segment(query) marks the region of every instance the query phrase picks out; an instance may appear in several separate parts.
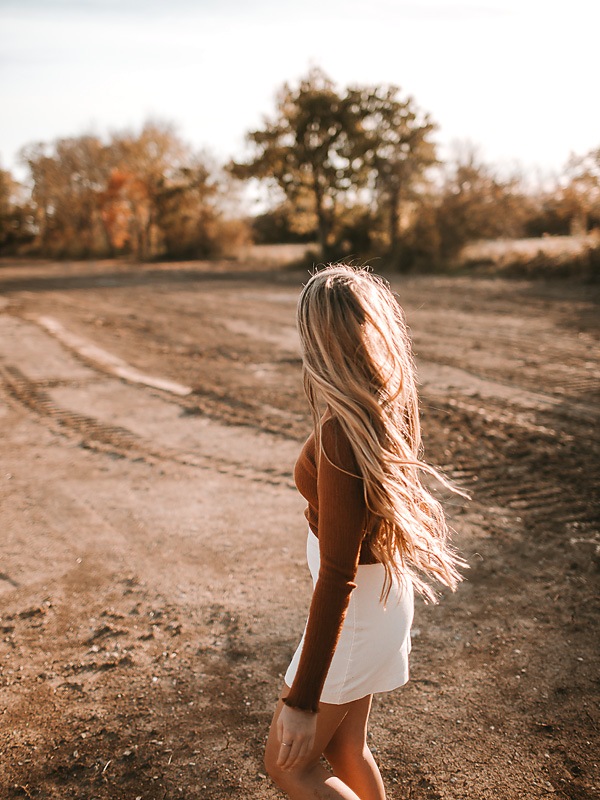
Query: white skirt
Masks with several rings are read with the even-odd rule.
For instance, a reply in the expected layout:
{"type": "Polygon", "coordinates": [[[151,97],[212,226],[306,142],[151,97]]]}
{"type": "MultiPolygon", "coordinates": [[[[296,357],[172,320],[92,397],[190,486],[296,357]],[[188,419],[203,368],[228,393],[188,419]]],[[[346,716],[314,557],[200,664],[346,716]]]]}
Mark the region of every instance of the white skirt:
{"type": "MultiPolygon", "coordinates": [[[[390,691],[406,683],[409,677],[408,657],[411,649],[410,631],[414,608],[413,587],[409,577],[402,581],[394,580],[389,596],[384,605],[380,600],[385,574],[383,564],[359,565],[355,581],[356,587],[351,594],[348,609],[320,699],[323,703],[342,704],[356,700],[370,694],[390,691]]],[[[307,545],[307,559],[314,586],[317,582],[320,560],[318,538],[309,530],[307,545]]],[[[304,634],[285,675],[285,683],[291,688],[295,677],[304,641],[304,634]]]]}

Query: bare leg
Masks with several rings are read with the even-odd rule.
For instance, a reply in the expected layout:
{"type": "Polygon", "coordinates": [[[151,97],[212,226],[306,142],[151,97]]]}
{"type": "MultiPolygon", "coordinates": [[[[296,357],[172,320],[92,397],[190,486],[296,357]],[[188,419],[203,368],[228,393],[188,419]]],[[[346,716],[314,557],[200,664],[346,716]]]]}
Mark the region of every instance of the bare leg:
{"type": "Polygon", "coordinates": [[[333,768],[336,775],[363,800],[385,800],[385,790],[379,769],[366,743],[368,718],[371,706],[372,696],[370,695],[352,704],[324,751],[325,756],[333,768]]]}
{"type": "MultiPolygon", "coordinates": [[[[280,746],[277,735],[277,720],[283,704],[279,701],[272,723],[265,753],[265,765],[274,782],[294,800],[385,800],[381,778],[365,742],[366,724],[370,706],[370,698],[363,699],[342,705],[320,704],[318,718],[316,738],[314,748],[303,765],[291,771],[281,771],[276,764],[280,746]],[[320,762],[321,757],[342,725],[345,732],[341,737],[336,751],[349,751],[350,747],[342,747],[347,740],[358,741],[361,737],[364,748],[358,747],[360,763],[353,769],[346,769],[347,776],[355,783],[352,787],[336,772],[333,776],[320,762]],[[363,755],[363,748],[368,753],[370,760],[363,755]],[[345,726],[345,720],[349,715],[351,720],[345,726]]],[[[344,762],[340,756],[339,763],[344,762]]],[[[356,753],[356,748],[351,751],[356,753]]]]}
{"type": "Polygon", "coordinates": [[[320,704],[315,744],[313,749],[302,766],[289,771],[281,770],[276,764],[280,746],[277,731],[277,720],[284,703],[280,699],[274,715],[265,752],[265,765],[269,774],[278,787],[284,791],[291,800],[347,800],[361,800],[352,790],[335,777],[319,763],[323,750],[347,712],[347,706],[320,704]]]}

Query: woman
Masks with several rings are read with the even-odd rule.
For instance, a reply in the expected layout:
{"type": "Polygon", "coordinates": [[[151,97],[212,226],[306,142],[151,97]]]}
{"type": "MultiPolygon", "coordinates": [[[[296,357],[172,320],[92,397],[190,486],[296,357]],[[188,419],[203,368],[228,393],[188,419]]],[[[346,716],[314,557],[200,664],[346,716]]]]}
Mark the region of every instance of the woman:
{"type": "Polygon", "coordinates": [[[461,577],[456,569],[463,564],[447,545],[448,530],[442,509],[420,481],[421,471],[438,474],[420,460],[420,433],[417,396],[410,344],[401,310],[386,282],[366,270],[335,264],[312,275],[299,298],[297,321],[302,346],[304,387],[312,411],[314,428],[295,466],[295,484],[308,503],[306,514],[309,525],[307,557],[315,586],[305,632],[285,676],[284,689],[274,715],[265,753],[265,765],[274,782],[292,798],[344,798],[348,800],[384,800],[385,792],[379,770],[365,742],[372,693],[392,690],[407,681],[414,587],[428,599],[435,601],[435,594],[424,580],[429,575],[454,590],[461,577]],[[333,774],[321,764],[322,755],[329,761],[333,774]]]}

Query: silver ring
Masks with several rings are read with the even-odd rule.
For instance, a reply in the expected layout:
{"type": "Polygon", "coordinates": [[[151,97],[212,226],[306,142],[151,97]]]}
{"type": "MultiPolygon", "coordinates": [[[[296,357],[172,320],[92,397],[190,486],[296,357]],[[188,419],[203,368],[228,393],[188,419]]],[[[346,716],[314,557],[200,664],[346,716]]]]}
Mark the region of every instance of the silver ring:
{"type": "Polygon", "coordinates": [[[290,747],[293,745],[290,743],[281,742],[282,746],[290,747]]]}

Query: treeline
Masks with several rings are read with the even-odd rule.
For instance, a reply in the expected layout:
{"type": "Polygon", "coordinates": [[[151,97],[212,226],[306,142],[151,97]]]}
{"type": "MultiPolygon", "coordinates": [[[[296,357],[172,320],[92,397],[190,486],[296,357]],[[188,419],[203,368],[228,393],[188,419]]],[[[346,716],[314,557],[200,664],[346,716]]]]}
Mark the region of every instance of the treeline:
{"type": "Polygon", "coordinates": [[[6,172],[0,173],[0,248],[5,252],[26,252],[52,258],[82,258],[104,256],[130,255],[141,261],[164,255],[170,258],[202,258],[229,252],[248,236],[247,226],[226,213],[234,191],[231,178],[204,154],[195,152],[166,123],[150,122],[138,133],[127,132],[113,133],[105,143],[96,136],[87,135],[27,146],[21,151],[21,160],[29,172],[29,194],[6,172]]]}
{"type": "Polygon", "coordinates": [[[128,255],[141,260],[153,258],[200,258],[233,253],[237,246],[252,239],[259,242],[317,241],[324,261],[346,256],[380,258],[389,266],[400,269],[451,263],[466,243],[472,240],[580,233],[600,227],[600,149],[571,159],[552,187],[531,189],[521,175],[503,176],[467,145],[442,164],[435,142],[436,124],[412,100],[393,85],[337,87],[321,70],[314,69],[296,86],[283,85],[277,96],[274,114],[248,136],[249,156],[220,167],[185,144],[168,124],[147,123],[139,134],[115,133],[107,141],[88,135],[25,147],[20,156],[28,171],[27,187],[19,186],[8,172],[0,172],[0,251],[25,252],[51,257],[79,257],[128,255]],[[241,181],[258,180],[270,187],[270,209],[258,217],[242,219],[235,199],[241,181]]]}

